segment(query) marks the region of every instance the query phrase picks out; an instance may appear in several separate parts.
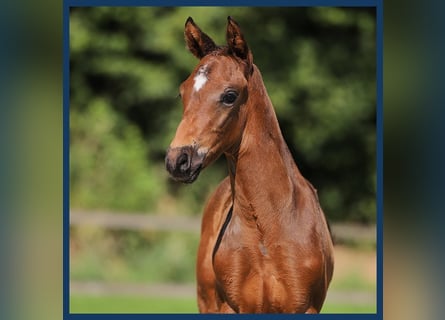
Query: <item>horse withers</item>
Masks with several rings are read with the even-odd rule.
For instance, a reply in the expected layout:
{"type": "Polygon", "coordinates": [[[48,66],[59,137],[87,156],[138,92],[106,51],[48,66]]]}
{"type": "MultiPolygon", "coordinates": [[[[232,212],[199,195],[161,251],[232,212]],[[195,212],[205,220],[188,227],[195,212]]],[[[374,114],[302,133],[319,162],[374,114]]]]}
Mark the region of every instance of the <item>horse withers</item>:
{"type": "Polygon", "coordinates": [[[226,46],[219,46],[195,24],[191,17],[185,23],[185,39],[189,51],[200,60],[191,74],[179,87],[183,105],[183,116],[166,156],[166,167],[173,179],[187,183],[195,182],[201,171],[224,154],[228,163],[228,177],[222,181],[207,203],[202,220],[201,235],[197,261],[198,310],[204,313],[320,313],[333,272],[333,245],[327,223],[314,188],[300,173],[285,142],[259,70],[253,62],[253,56],[238,25],[232,18],[228,17],[226,46]]]}

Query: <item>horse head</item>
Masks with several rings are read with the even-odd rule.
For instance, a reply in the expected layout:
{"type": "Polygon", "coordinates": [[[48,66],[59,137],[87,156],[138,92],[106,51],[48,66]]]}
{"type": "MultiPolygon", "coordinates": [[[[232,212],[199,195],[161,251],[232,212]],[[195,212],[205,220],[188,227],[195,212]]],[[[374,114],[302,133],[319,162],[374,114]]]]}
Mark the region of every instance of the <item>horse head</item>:
{"type": "Polygon", "coordinates": [[[246,110],[245,106],[249,97],[248,82],[253,70],[253,59],[252,54],[237,23],[230,16],[228,19],[226,36],[227,40],[227,46],[217,46],[212,39],[197,26],[190,16],[186,21],[184,34],[187,47],[190,52],[200,60],[190,75],[180,86],[180,95],[183,106],[183,115],[174,137],[167,151],[165,162],[167,170],[175,180],[187,183],[191,183],[195,181],[201,171],[224,153],[235,152],[239,145],[246,120],[246,110]]]}

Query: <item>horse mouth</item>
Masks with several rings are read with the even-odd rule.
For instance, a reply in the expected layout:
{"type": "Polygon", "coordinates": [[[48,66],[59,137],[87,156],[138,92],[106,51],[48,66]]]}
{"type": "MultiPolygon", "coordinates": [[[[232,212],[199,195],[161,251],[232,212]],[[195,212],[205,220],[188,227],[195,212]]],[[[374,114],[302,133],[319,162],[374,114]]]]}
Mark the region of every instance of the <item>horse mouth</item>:
{"type": "Polygon", "coordinates": [[[172,178],[176,181],[190,184],[194,182],[198,177],[203,168],[203,163],[206,153],[198,152],[195,147],[191,146],[186,146],[184,147],[174,148],[170,148],[167,150],[166,161],[166,168],[172,178]]]}
{"type": "Polygon", "coordinates": [[[188,173],[186,174],[176,175],[176,176],[171,174],[171,177],[176,181],[184,183],[190,184],[197,180],[198,177],[202,169],[202,165],[199,165],[196,169],[192,170],[188,173]]]}

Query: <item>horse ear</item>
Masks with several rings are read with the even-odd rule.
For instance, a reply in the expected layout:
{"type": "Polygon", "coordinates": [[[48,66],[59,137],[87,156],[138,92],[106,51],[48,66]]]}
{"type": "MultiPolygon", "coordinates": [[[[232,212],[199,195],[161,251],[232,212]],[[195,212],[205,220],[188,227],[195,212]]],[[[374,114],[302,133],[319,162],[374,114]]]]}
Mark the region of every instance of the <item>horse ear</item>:
{"type": "Polygon", "coordinates": [[[254,68],[252,68],[253,62],[253,56],[245,40],[238,23],[229,16],[228,17],[227,32],[226,37],[228,46],[230,51],[234,53],[234,55],[240,58],[247,63],[248,70],[250,74],[254,68]]]}
{"type": "Polygon", "coordinates": [[[187,47],[191,53],[195,56],[200,59],[209,53],[215,50],[217,47],[213,40],[206,34],[196,25],[191,17],[189,17],[186,22],[184,31],[185,39],[187,47]]]}

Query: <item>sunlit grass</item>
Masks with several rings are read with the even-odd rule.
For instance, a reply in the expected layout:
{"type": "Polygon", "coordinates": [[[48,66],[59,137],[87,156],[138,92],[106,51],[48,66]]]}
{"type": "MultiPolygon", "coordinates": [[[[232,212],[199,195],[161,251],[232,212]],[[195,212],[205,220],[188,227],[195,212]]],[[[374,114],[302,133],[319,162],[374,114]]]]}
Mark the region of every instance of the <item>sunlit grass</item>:
{"type": "Polygon", "coordinates": [[[344,304],[326,303],[323,307],[321,313],[334,313],[338,314],[347,313],[376,313],[376,305],[372,304],[344,304]]]}
{"type": "Polygon", "coordinates": [[[354,270],[348,276],[335,279],[331,282],[330,290],[338,290],[345,291],[352,290],[358,290],[363,291],[361,290],[376,292],[376,283],[372,283],[363,278],[363,277],[359,272],[354,270]]]}
{"type": "MultiPolygon", "coordinates": [[[[70,313],[197,313],[198,310],[195,298],[186,298],[182,299],[174,298],[165,298],[118,296],[98,296],[72,295],[70,301],[70,313]]],[[[322,309],[322,313],[376,313],[376,306],[372,304],[350,304],[344,303],[340,304],[332,303],[326,303],[322,309]]]]}
{"type": "Polygon", "coordinates": [[[195,298],[176,299],[133,296],[99,296],[77,295],[72,295],[70,299],[70,313],[197,313],[198,310],[195,298]]]}

